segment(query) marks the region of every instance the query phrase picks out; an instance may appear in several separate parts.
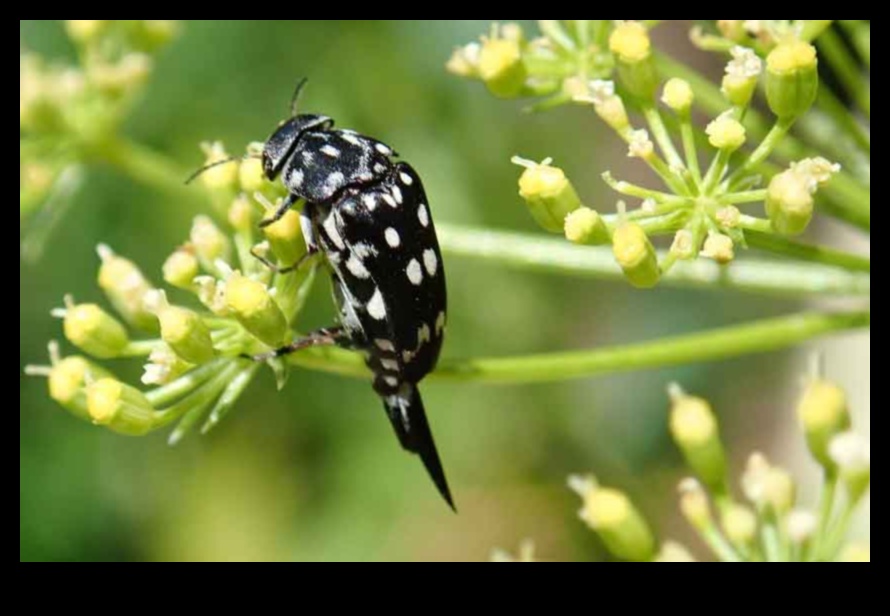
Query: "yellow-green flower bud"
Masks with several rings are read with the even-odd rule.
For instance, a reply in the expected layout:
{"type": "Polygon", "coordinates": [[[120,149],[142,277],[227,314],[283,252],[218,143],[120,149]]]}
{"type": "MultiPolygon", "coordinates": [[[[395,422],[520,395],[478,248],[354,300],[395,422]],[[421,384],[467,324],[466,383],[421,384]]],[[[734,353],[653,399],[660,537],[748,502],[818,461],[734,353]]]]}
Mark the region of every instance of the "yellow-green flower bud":
{"type": "Polygon", "coordinates": [[[808,384],[797,406],[797,415],[804,431],[809,449],[816,460],[825,468],[833,471],[836,467],[829,453],[829,444],[835,436],[849,429],[850,419],[846,396],[843,390],[835,384],[824,380],[816,379],[808,384]]]}
{"type": "Polygon", "coordinates": [[[777,232],[787,235],[796,235],[801,233],[805,230],[813,216],[814,202],[812,191],[812,186],[807,177],[790,168],[774,176],[769,184],[765,201],[765,210],[772,223],[773,227],[777,232]]]}
{"type": "Polygon", "coordinates": [[[179,357],[188,362],[195,364],[203,363],[211,360],[215,354],[209,329],[203,320],[198,314],[191,310],[169,304],[163,291],[154,291],[147,297],[146,302],[156,315],[160,325],[161,337],[179,357]]]}
{"type": "Polygon", "coordinates": [[[88,412],[94,424],[106,426],[116,432],[128,435],[142,435],[154,428],[156,415],[151,404],[142,392],[113,378],[102,378],[87,386],[87,398],[88,412]]]}
{"type": "Polygon", "coordinates": [[[96,246],[101,262],[98,274],[98,283],[118,313],[129,323],[135,327],[150,331],[156,331],[156,322],[154,316],[145,309],[144,303],[145,295],[154,288],[135,263],[114,253],[108,246],[101,244],[96,246]]]}
{"type": "Polygon", "coordinates": [[[451,73],[463,77],[479,77],[479,71],[478,67],[481,50],[481,44],[474,42],[461,47],[456,48],[446,64],[446,69],[451,73]]]}
{"type": "Polygon", "coordinates": [[[739,148],[745,143],[746,137],[746,131],[743,125],[737,120],[731,116],[731,112],[727,112],[722,114],[708,124],[705,130],[708,136],[709,142],[715,148],[732,152],[739,148]]]}
{"type": "Polygon", "coordinates": [[[69,37],[74,41],[78,43],[90,43],[99,37],[105,31],[111,20],[64,20],[65,29],[69,37]]]}
{"type": "Polygon", "coordinates": [[[290,209],[281,219],[263,228],[264,233],[272,249],[279,261],[287,266],[295,264],[306,252],[305,242],[302,235],[299,212],[290,209]]]}
{"type": "Polygon", "coordinates": [[[630,130],[627,136],[628,140],[628,156],[633,157],[640,158],[644,160],[651,161],[655,154],[654,145],[650,138],[647,129],[630,130]]]}
{"type": "Polygon", "coordinates": [[[817,56],[815,46],[800,40],[790,39],[779,43],[767,56],[767,70],[766,91],[768,104],[775,115],[782,119],[792,119],[798,117],[807,111],[815,100],[818,88],[817,56]]]}
{"type": "Polygon", "coordinates": [[[53,341],[49,343],[51,366],[25,366],[25,374],[33,376],[43,376],[47,377],[49,395],[55,401],[79,418],[89,420],[85,390],[86,385],[96,379],[109,376],[109,373],[81,356],[60,357],[58,344],[53,341]]]}
{"type": "Polygon", "coordinates": [[[661,99],[664,104],[680,115],[684,116],[689,113],[691,107],[694,99],[694,93],[688,81],[680,78],[671,78],[665,84],[663,90],[661,99]]]}
{"type": "Polygon", "coordinates": [[[96,304],[74,304],[70,298],[66,297],[66,307],[63,312],[64,316],[63,328],[66,338],[72,343],[91,355],[100,358],[110,358],[118,356],[129,343],[128,335],[123,325],[96,304]]]}
{"type": "Polygon", "coordinates": [[[756,536],[757,528],[757,518],[754,513],[749,508],[742,505],[732,504],[721,513],[721,525],[728,539],[734,544],[744,546],[750,545],[756,536]]]}
{"type": "Polygon", "coordinates": [[[565,219],[564,228],[566,238],[573,243],[591,245],[601,245],[609,242],[609,235],[608,230],[601,216],[594,210],[584,207],[580,207],[567,215],[565,219]]]}
{"type": "Polygon", "coordinates": [[[479,75],[491,93],[498,97],[507,98],[514,97],[520,94],[527,78],[527,71],[522,59],[521,49],[518,41],[500,38],[484,40],[479,54],[478,71],[479,75]]]}
{"type": "Polygon", "coordinates": [[[740,46],[736,46],[731,49],[732,59],[728,63],[725,69],[726,73],[723,78],[721,90],[729,102],[737,106],[746,106],[750,102],[757,85],[758,78],[762,71],[762,61],[751,49],[740,46]]]}
{"type": "Polygon", "coordinates": [[[199,259],[206,268],[212,268],[214,263],[218,259],[227,261],[231,246],[228,238],[207,216],[199,215],[194,218],[190,234],[191,242],[199,259]]]}
{"type": "Polygon", "coordinates": [[[612,239],[614,256],[630,283],[635,287],[646,288],[654,286],[660,278],[660,272],[654,247],[640,225],[632,222],[625,222],[615,229],[612,239]]]}
{"type": "Polygon", "coordinates": [[[621,133],[630,127],[629,119],[621,97],[616,94],[614,82],[606,80],[594,80],[589,83],[589,96],[585,95],[577,96],[575,100],[592,103],[596,112],[601,119],[615,131],[621,133]]]}
{"type": "Polygon", "coordinates": [[[742,486],[747,498],[759,508],[771,507],[776,514],[782,515],[791,510],[794,505],[796,497],[796,487],[790,473],[779,467],[770,465],[765,456],[758,451],[750,456],[744,473],[742,477],[742,486]]]}
{"type": "Polygon", "coordinates": [[[725,235],[711,231],[708,235],[705,241],[701,252],[701,256],[712,259],[721,264],[725,264],[731,262],[734,258],[734,245],[732,239],[725,235]]]}
{"type": "Polygon", "coordinates": [[[834,437],[829,444],[829,454],[832,460],[837,466],[848,493],[849,500],[856,504],[868,488],[870,483],[870,443],[868,439],[858,434],[851,432],[844,432],[834,437]]]}
{"type": "Polygon", "coordinates": [[[179,357],[167,344],[162,343],[153,349],[148,357],[148,361],[143,367],[143,374],[140,381],[146,385],[163,385],[175,379],[195,366],[179,357]]]}
{"type": "Polygon", "coordinates": [[[870,546],[860,543],[852,543],[845,546],[841,551],[838,557],[838,562],[870,562],[870,546]]]}
{"type": "MultiPolygon", "coordinates": [[[[206,169],[200,176],[201,180],[208,189],[215,190],[235,189],[239,179],[239,173],[240,165],[234,164],[222,164],[206,169]]],[[[230,157],[221,142],[205,143],[201,143],[201,147],[205,154],[205,166],[231,158],[230,157]]]]}
{"type": "Polygon", "coordinates": [[[788,536],[794,544],[801,545],[807,542],[816,532],[818,528],[818,518],[814,513],[805,510],[797,509],[788,513],[785,519],[785,529],[788,536]]]}
{"type": "Polygon", "coordinates": [[[242,232],[250,230],[253,220],[253,208],[247,196],[240,194],[232,201],[227,212],[227,218],[230,225],[235,229],[242,232]]]}
{"type": "Polygon", "coordinates": [[[717,28],[724,37],[732,41],[740,42],[748,36],[744,26],[744,20],[717,20],[717,28]]]}
{"type": "Polygon", "coordinates": [[[695,236],[689,229],[680,229],[675,235],[670,248],[670,253],[680,260],[688,260],[694,258],[697,253],[697,248],[695,245],[695,236]]]}
{"type": "Polygon", "coordinates": [[[573,186],[566,176],[562,169],[550,165],[550,158],[540,164],[515,157],[511,161],[526,168],[519,179],[519,194],[526,202],[532,215],[541,227],[551,232],[560,233],[564,232],[564,222],[567,215],[581,206],[581,202],[573,186]]]}
{"type": "Polygon", "coordinates": [[[649,561],[655,553],[655,539],[646,521],[627,496],[618,490],[599,487],[593,478],[571,476],[568,484],[583,498],[583,505],[578,516],[598,534],[611,553],[623,559],[633,561],[649,561]]]}
{"type": "Polygon", "coordinates": [[[199,274],[199,262],[190,245],[179,248],[170,255],[165,261],[162,267],[163,278],[169,284],[173,286],[185,289],[191,289],[194,278],[199,274]]]}
{"type": "Polygon", "coordinates": [[[651,42],[646,28],[640,22],[628,21],[619,23],[614,29],[610,36],[609,45],[611,52],[616,56],[618,73],[627,91],[634,96],[647,101],[653,99],[658,86],[658,79],[651,51],[651,42]]]}
{"type": "Polygon", "coordinates": [[[674,384],[669,388],[671,402],[670,419],[669,423],[672,436],[682,452],[687,463],[705,485],[718,493],[724,490],[727,471],[726,457],[720,439],[717,420],[709,403],[702,398],[686,395],[678,385],[674,384]]]}
{"type": "Polygon", "coordinates": [[[179,28],[178,24],[176,20],[138,20],[138,27],[133,31],[133,35],[138,39],[136,42],[149,51],[153,51],[165,45],[171,41],[178,32],[179,28]]]}
{"type": "Polygon", "coordinates": [[[680,494],[680,510],[686,520],[696,529],[701,531],[707,528],[713,523],[708,499],[700,483],[695,479],[690,477],[683,480],[679,483],[678,490],[680,494]]]}
{"type": "Polygon", "coordinates": [[[153,61],[150,56],[140,53],[128,53],[114,63],[99,62],[88,66],[88,73],[90,80],[94,84],[106,94],[112,96],[120,96],[130,93],[143,85],[147,80],[153,67],[153,61]]]}
{"type": "Polygon", "coordinates": [[[678,562],[696,562],[696,560],[686,547],[674,541],[668,540],[662,546],[652,562],[680,563],[678,562]]]}
{"type": "Polygon", "coordinates": [[[739,224],[741,219],[741,212],[737,207],[730,205],[719,208],[715,213],[715,219],[721,227],[728,229],[736,228],[739,224]]]}
{"type": "Polygon", "coordinates": [[[279,346],[285,341],[288,331],[286,318],[264,284],[236,273],[227,279],[225,289],[225,299],[228,307],[243,326],[253,335],[267,345],[273,347],[279,346]]]}
{"type": "Polygon", "coordinates": [[[241,190],[248,194],[251,194],[264,188],[268,182],[265,176],[261,160],[256,157],[245,158],[240,164],[239,169],[239,181],[241,190]]]}

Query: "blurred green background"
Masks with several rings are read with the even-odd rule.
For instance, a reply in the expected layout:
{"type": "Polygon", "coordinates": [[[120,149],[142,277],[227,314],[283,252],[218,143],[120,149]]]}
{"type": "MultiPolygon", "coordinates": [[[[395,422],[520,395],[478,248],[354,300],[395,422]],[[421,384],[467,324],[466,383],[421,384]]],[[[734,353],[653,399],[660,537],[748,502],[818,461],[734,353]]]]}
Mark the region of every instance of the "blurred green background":
{"type": "MultiPolygon", "coordinates": [[[[542,558],[600,560],[608,557],[576,517],[578,499],[564,487],[567,473],[592,470],[605,483],[625,488],[666,535],[686,539],[689,535],[675,514],[674,487],[683,470],[667,434],[665,384],[672,379],[713,401],[738,470],[752,447],[763,448],[776,460],[796,467],[804,451],[793,425],[792,407],[806,349],[720,363],[548,385],[489,386],[425,383],[422,391],[460,513],[454,516],[441,502],[418,460],[401,452],[379,402],[366,383],[307,371],[294,371],[284,391],[276,394],[271,373],[261,373],[226,422],[207,437],[193,437],[171,449],[161,434],[139,439],[123,437],[72,419],[48,399],[43,379],[20,379],[20,560],[274,560],[485,559],[493,546],[513,549],[524,536],[536,538],[542,558]]],[[[186,171],[202,163],[198,142],[221,138],[236,152],[248,142],[264,139],[283,115],[297,77],[310,77],[301,105],[394,145],[422,174],[436,220],[539,233],[516,194],[517,169],[508,162],[514,153],[537,159],[553,155],[591,206],[610,209],[615,202],[598,177],[605,168],[644,180],[641,169],[627,165],[623,148],[589,110],[568,107],[540,115],[524,114],[520,103],[494,100],[480,85],[449,76],[442,67],[452,48],[488,30],[488,21],[215,21],[185,23],[180,37],[160,56],[153,80],[126,126],[126,134],[172,156],[186,171]]],[[[626,284],[584,281],[507,270],[478,261],[447,259],[450,318],[445,356],[499,355],[585,347],[645,339],[795,310],[798,302],[723,292],[630,289],[626,284]]],[[[140,264],[155,281],[165,256],[183,240],[195,210],[104,168],[92,168],[85,186],[39,262],[20,265],[20,365],[44,362],[46,340],[61,337],[60,324],[47,315],[66,292],[97,302],[95,245],[102,240],[140,264]]],[[[860,411],[867,414],[869,387],[868,333],[829,348],[828,368],[851,392],[860,411]]],[[[54,58],[71,59],[74,53],[58,22],[21,22],[21,45],[54,58]]],[[[334,315],[326,283],[319,283],[304,317],[305,328],[331,323],[334,315]]],[[[663,38],[682,41],[686,35],[668,28],[663,38]]],[[[121,370],[135,379],[140,367],[135,363],[121,370]]],[[[816,469],[802,462],[805,476],[815,481],[816,469]]]]}

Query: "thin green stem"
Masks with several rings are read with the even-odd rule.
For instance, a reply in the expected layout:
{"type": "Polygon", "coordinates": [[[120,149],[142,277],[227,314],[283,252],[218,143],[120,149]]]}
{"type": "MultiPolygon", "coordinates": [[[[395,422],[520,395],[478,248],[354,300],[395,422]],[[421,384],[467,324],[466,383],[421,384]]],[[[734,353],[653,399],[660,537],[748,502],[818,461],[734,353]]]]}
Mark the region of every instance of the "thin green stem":
{"type": "Polygon", "coordinates": [[[765,250],[803,261],[833,265],[852,271],[870,272],[870,259],[865,257],[848,253],[827,247],[806,244],[798,242],[770,233],[751,231],[745,235],[746,240],[750,247],[765,250]]]}
{"type": "Polygon", "coordinates": [[[694,182],[700,187],[702,180],[695,140],[694,131],[688,111],[681,119],[680,126],[681,136],[687,165],[692,175],[694,182]]]}
{"type": "Polygon", "coordinates": [[[827,536],[821,547],[820,553],[816,555],[816,560],[829,561],[835,559],[847,534],[858,504],[858,503],[847,502],[844,505],[835,523],[831,528],[827,530],[827,536]]]}
{"type": "MultiPolygon", "coordinates": [[[[866,153],[870,155],[870,137],[856,118],[829,88],[820,88],[817,97],[817,102],[826,115],[834,121],[838,130],[831,133],[831,137],[836,137],[835,132],[848,136],[866,153]]],[[[845,139],[825,139],[836,144],[838,149],[845,149],[850,146],[845,139]]]]}
{"type": "MultiPolygon", "coordinates": [[[[203,410],[213,402],[239,371],[239,362],[231,362],[205,382],[201,387],[194,389],[186,396],[169,407],[160,411],[157,415],[154,424],[154,430],[166,426],[187,414],[194,416],[202,414],[203,410]]],[[[184,432],[176,431],[171,436],[172,443],[178,441],[184,432]]]]}
{"type": "Polygon", "coordinates": [[[721,203],[730,204],[739,204],[755,202],[761,202],[765,200],[767,193],[766,189],[760,189],[756,190],[752,190],[730,193],[720,197],[721,203]]]}
{"type": "Polygon", "coordinates": [[[816,43],[819,48],[821,57],[825,58],[844,87],[851,96],[866,117],[870,117],[870,96],[866,81],[856,62],[839,36],[835,31],[828,29],[817,39],[816,43]]]}
{"type": "Polygon", "coordinates": [[[823,547],[826,543],[827,537],[826,537],[834,509],[838,483],[838,479],[835,473],[826,472],[823,479],[819,508],[819,520],[816,534],[811,546],[811,551],[808,560],[817,560],[821,558],[823,547]]]}
{"type": "Polygon", "coordinates": [[[761,526],[761,540],[763,548],[764,557],[767,562],[779,562],[783,560],[779,533],[775,518],[773,514],[767,514],[764,519],[761,526]]]}
{"type": "MultiPolygon", "coordinates": [[[[663,279],[661,284],[694,287],[704,287],[790,295],[806,295],[811,294],[868,296],[870,292],[870,275],[812,263],[798,263],[786,261],[739,258],[725,266],[703,260],[677,263],[663,279]]],[[[624,280],[623,273],[615,261],[610,247],[577,246],[558,239],[536,235],[472,229],[439,223],[438,234],[441,247],[448,255],[478,258],[527,270],[576,275],[601,279],[624,280]]]]}
{"type": "Polygon", "coordinates": [[[702,194],[707,195],[711,193],[722,178],[728,165],[732,152],[725,149],[718,151],[714,157],[710,166],[702,182],[702,194]]]}
{"type": "Polygon", "coordinates": [[[606,183],[614,190],[618,193],[643,199],[652,199],[658,203],[668,205],[681,206],[690,202],[688,197],[674,195],[674,194],[647,188],[622,180],[615,179],[610,172],[605,172],[601,176],[606,183]]]}
{"type": "Polygon", "coordinates": [[[682,170],[685,166],[684,162],[676,149],[658,110],[654,105],[647,105],[643,107],[643,114],[656,141],[667,161],[669,166],[674,169],[682,170]]]}
{"type": "Polygon", "coordinates": [[[164,407],[199,386],[212,376],[226,360],[222,359],[217,359],[194,369],[165,385],[145,392],[146,397],[154,408],[164,407]]]}
{"type": "Polygon", "coordinates": [[[753,152],[749,155],[745,161],[729,178],[728,183],[730,187],[738,180],[751,172],[760,163],[766,160],[776,147],[779,142],[784,138],[790,128],[793,125],[794,119],[777,119],[770,130],[753,152]]]}
{"type": "Polygon", "coordinates": [[[140,340],[130,341],[119,354],[120,357],[137,357],[148,356],[158,345],[161,341],[158,339],[153,339],[149,340],[140,340]]]}
{"type": "MultiPolygon", "coordinates": [[[[718,360],[748,354],[774,351],[796,345],[816,337],[836,332],[869,327],[871,315],[867,312],[818,313],[814,312],[762,320],[646,342],[593,349],[498,358],[478,358],[443,360],[430,379],[446,381],[467,381],[499,384],[545,382],[591,377],[606,374],[718,360]]],[[[288,355],[288,362],[298,366],[361,378],[371,378],[360,355],[329,347],[316,347],[288,355]]]]}
{"type": "Polygon", "coordinates": [[[724,536],[713,522],[700,531],[699,535],[719,559],[724,562],[742,562],[744,559],[724,536]]]}

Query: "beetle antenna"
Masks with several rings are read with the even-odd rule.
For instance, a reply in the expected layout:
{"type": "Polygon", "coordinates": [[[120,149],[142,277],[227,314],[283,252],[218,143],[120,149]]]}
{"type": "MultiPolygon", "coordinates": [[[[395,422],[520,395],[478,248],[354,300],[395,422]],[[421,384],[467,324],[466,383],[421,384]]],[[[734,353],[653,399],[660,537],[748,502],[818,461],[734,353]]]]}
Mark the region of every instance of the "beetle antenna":
{"type": "Polygon", "coordinates": [[[292,96],[290,108],[291,112],[291,117],[295,117],[297,114],[297,108],[299,100],[300,95],[302,91],[308,80],[307,76],[299,80],[295,88],[295,90],[292,96]]]}
{"type": "Polygon", "coordinates": [[[216,161],[208,164],[194,172],[186,179],[185,184],[189,184],[206,171],[210,169],[221,165],[245,160],[251,158],[261,158],[261,154],[248,154],[238,157],[231,157],[216,161]]]}

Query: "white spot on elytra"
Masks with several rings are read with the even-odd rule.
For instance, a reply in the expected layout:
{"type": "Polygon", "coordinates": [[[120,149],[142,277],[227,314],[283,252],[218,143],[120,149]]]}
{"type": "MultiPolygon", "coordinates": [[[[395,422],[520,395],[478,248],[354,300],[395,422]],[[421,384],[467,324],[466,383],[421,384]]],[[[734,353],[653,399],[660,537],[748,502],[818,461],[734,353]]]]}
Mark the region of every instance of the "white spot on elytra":
{"type": "Polygon", "coordinates": [[[412,258],[406,268],[406,273],[410,282],[415,285],[420,285],[422,281],[423,276],[420,264],[417,260],[412,258]]]}
{"type": "Polygon", "coordinates": [[[301,154],[303,160],[305,164],[310,164],[313,162],[314,156],[312,152],[308,151],[303,151],[301,154]]]}
{"type": "Polygon", "coordinates": [[[396,377],[390,376],[384,376],[383,379],[385,383],[391,387],[396,387],[398,384],[398,380],[396,377]]]}
{"type": "Polygon", "coordinates": [[[340,157],[340,150],[332,145],[326,145],[319,149],[321,152],[330,157],[335,158],[340,157]]]}
{"type": "Polygon", "coordinates": [[[383,298],[379,289],[380,288],[375,288],[375,290],[367,305],[368,314],[373,318],[377,320],[383,320],[386,316],[386,309],[383,298]]]}
{"type": "Polygon", "coordinates": [[[384,173],[387,169],[386,166],[381,163],[375,163],[373,167],[374,172],[380,174],[384,173]]]}
{"type": "Polygon", "coordinates": [[[341,136],[343,140],[353,145],[360,146],[361,143],[354,133],[342,132],[341,136]]]}
{"type": "Polygon", "coordinates": [[[360,259],[364,260],[371,256],[375,256],[379,253],[373,246],[365,242],[358,242],[352,245],[352,250],[360,259]]]}
{"type": "Polygon", "coordinates": [[[384,233],[385,239],[387,243],[390,247],[395,248],[399,247],[400,243],[400,238],[399,234],[396,229],[392,227],[388,227],[384,233]]]}
{"type": "Polygon", "coordinates": [[[413,359],[415,354],[413,351],[409,350],[404,350],[402,353],[402,358],[404,363],[409,363],[413,359]]]}
{"type": "Polygon", "coordinates": [[[429,215],[427,210],[426,205],[421,203],[418,208],[417,214],[420,222],[423,227],[427,227],[429,224],[429,215]]]}
{"type": "Polygon", "coordinates": [[[385,370],[392,371],[399,371],[399,365],[398,361],[391,359],[385,358],[381,358],[380,361],[381,365],[385,370]]]}
{"type": "Polygon", "coordinates": [[[432,249],[427,249],[423,251],[423,257],[424,265],[426,270],[430,276],[435,276],[437,269],[438,265],[438,261],[437,257],[435,253],[432,249]]]}
{"type": "Polygon", "coordinates": [[[391,352],[395,351],[394,345],[390,340],[378,338],[374,340],[376,346],[383,351],[387,351],[391,352]]]}
{"type": "Polygon", "coordinates": [[[331,187],[338,187],[343,184],[345,178],[344,174],[338,171],[336,171],[329,174],[325,181],[325,184],[331,187]]]}
{"type": "Polygon", "coordinates": [[[384,155],[388,155],[392,153],[392,150],[387,146],[381,143],[377,143],[374,148],[380,153],[384,155]]]}
{"type": "Polygon", "coordinates": [[[439,311],[435,324],[435,330],[437,335],[441,335],[441,334],[444,329],[445,325],[446,316],[444,311],[439,311]]]}
{"type": "Polygon", "coordinates": [[[346,266],[350,273],[357,278],[362,279],[366,279],[370,277],[370,273],[362,262],[362,260],[358,258],[356,254],[351,253],[346,262],[346,266]]]}
{"type": "Polygon", "coordinates": [[[418,328],[418,347],[424,343],[429,342],[431,338],[431,334],[430,329],[425,322],[421,327],[418,328]]]}
{"type": "Polygon", "coordinates": [[[304,178],[304,173],[300,170],[294,170],[290,175],[288,179],[288,183],[290,188],[297,188],[301,186],[304,178]]]}
{"type": "Polygon", "coordinates": [[[364,205],[368,210],[373,212],[377,205],[377,201],[375,195],[370,193],[362,195],[362,201],[364,205]]]}
{"type": "Polygon", "coordinates": [[[408,174],[404,172],[400,172],[399,176],[401,180],[405,185],[409,186],[413,184],[413,178],[408,174]]]}
{"type": "Polygon", "coordinates": [[[391,207],[396,208],[398,204],[397,203],[393,196],[388,193],[383,193],[382,196],[383,200],[391,207]]]}
{"type": "Polygon", "coordinates": [[[400,204],[403,202],[403,196],[401,191],[399,187],[395,185],[393,185],[391,190],[394,197],[397,203],[400,204]]]}
{"type": "Polygon", "coordinates": [[[338,249],[344,249],[345,245],[337,227],[333,212],[327,216],[323,223],[323,227],[326,234],[338,249]]]}

